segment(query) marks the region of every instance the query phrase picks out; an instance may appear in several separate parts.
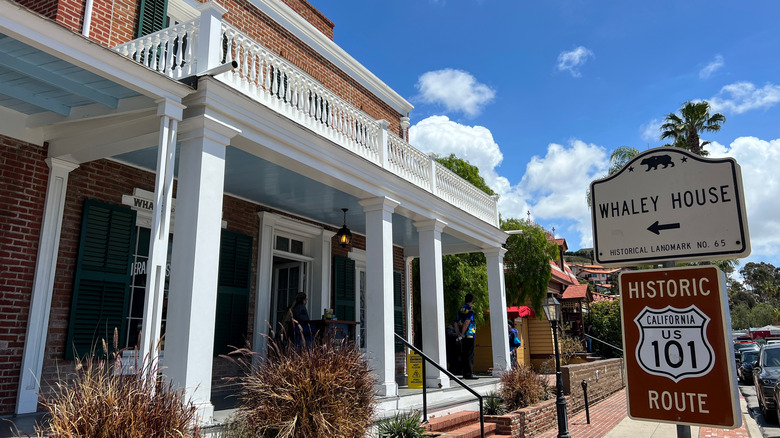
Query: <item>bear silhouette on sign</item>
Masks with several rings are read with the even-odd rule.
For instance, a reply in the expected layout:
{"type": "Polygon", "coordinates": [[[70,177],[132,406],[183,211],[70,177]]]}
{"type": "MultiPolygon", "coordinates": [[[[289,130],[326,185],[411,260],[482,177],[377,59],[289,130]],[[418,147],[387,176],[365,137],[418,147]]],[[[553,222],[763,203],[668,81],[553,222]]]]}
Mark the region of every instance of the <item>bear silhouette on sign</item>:
{"type": "Polygon", "coordinates": [[[671,156],[667,155],[657,155],[655,156],[647,157],[640,162],[641,165],[646,165],[647,167],[646,172],[652,170],[656,170],[659,164],[666,168],[670,165],[673,167],[676,165],[672,162],[671,156]]]}

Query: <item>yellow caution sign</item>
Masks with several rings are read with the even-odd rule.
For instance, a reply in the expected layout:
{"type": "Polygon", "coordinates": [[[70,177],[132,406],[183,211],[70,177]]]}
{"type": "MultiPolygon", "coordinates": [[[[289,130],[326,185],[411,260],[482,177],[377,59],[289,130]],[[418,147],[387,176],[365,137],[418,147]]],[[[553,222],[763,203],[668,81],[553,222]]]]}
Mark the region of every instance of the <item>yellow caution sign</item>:
{"type": "Polygon", "coordinates": [[[411,351],[410,351],[407,358],[408,380],[408,388],[412,389],[415,388],[421,389],[423,386],[423,360],[421,356],[411,351]]]}

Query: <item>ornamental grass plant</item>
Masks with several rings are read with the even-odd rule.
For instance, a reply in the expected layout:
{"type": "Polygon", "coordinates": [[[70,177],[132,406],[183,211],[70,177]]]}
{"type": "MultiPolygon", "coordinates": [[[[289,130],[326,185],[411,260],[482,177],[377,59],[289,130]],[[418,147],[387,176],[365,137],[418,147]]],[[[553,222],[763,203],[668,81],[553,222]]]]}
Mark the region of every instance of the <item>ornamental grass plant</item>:
{"type": "Polygon", "coordinates": [[[381,438],[424,438],[427,436],[425,428],[421,423],[422,417],[420,411],[410,411],[405,413],[401,413],[389,418],[383,419],[377,423],[377,435],[381,438]]]}
{"type": "Polygon", "coordinates": [[[110,353],[103,340],[104,360],[94,355],[77,360],[74,374],[59,380],[51,394],[40,397],[49,421],[35,428],[37,437],[64,438],[86,437],[93,438],[150,438],[165,437],[196,438],[201,436],[194,404],[186,399],[183,391],[174,388],[171,383],[163,383],[158,362],[147,357],[135,364],[128,374],[122,374],[121,351],[116,350],[118,334],[114,333],[114,350],[110,353]]]}
{"type": "Polygon", "coordinates": [[[551,396],[551,389],[545,377],[538,374],[528,365],[523,365],[511,369],[504,372],[501,376],[500,381],[500,385],[498,393],[503,400],[507,411],[509,412],[529,406],[544,400],[548,400],[551,396]]]}
{"type": "Polygon", "coordinates": [[[264,358],[247,348],[236,350],[226,357],[243,367],[247,374],[233,379],[240,389],[235,417],[236,427],[229,425],[224,428],[223,437],[253,436],[257,437],[304,438],[318,437],[341,438],[363,438],[373,424],[375,411],[375,379],[369,369],[366,358],[353,344],[339,343],[329,339],[297,346],[294,342],[276,342],[268,337],[268,354],[264,358]],[[239,429],[240,433],[231,434],[231,429],[239,429]]]}

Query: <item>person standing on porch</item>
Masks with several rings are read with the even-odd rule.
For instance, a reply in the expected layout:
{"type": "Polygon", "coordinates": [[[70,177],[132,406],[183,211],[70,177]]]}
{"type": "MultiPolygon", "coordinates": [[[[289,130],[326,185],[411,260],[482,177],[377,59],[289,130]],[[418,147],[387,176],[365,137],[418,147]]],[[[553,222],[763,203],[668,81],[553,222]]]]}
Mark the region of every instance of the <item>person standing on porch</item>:
{"type": "Polygon", "coordinates": [[[462,352],[461,356],[463,376],[464,379],[478,379],[473,374],[473,367],[475,347],[476,326],[474,313],[472,309],[473,301],[473,295],[469,293],[465,295],[464,304],[457,313],[456,321],[459,326],[459,331],[458,342],[461,342],[462,352]]]}

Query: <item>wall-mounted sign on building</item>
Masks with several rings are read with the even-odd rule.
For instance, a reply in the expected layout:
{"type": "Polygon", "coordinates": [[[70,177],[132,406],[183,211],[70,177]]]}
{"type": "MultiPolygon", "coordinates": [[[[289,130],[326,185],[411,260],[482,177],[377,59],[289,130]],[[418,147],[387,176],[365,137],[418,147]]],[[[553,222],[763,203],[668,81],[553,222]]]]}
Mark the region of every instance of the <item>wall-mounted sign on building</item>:
{"type": "Polygon", "coordinates": [[[620,274],[622,327],[626,366],[628,413],[631,418],[683,424],[702,425],[724,428],[736,428],[741,424],[733,355],[730,344],[730,321],[726,295],[723,286],[725,278],[716,266],[692,267],[624,272],[620,274]]]}
{"type": "Polygon", "coordinates": [[[746,257],[751,253],[740,166],[732,158],[712,159],[703,158],[680,148],[661,147],[649,150],[635,157],[616,174],[593,182],[591,186],[591,207],[595,254],[597,262],[604,265],[617,265],[646,264],[665,261],[710,260],[746,257]]]}

